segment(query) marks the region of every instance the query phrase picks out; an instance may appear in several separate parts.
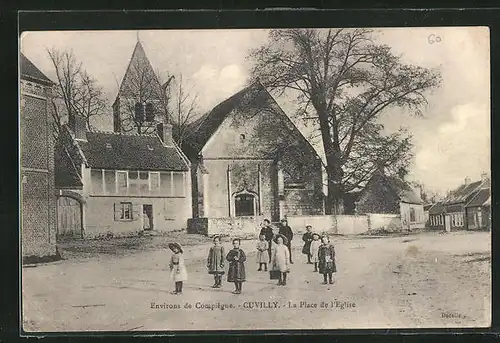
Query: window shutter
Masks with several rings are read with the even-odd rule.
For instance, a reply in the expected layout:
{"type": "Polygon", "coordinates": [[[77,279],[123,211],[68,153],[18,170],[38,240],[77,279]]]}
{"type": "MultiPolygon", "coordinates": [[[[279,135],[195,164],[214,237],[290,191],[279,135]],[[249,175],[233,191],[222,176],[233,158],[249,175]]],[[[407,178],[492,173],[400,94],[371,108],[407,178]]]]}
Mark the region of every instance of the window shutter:
{"type": "Polygon", "coordinates": [[[114,219],[115,221],[119,221],[121,217],[121,207],[120,203],[114,203],[114,209],[113,207],[114,213],[114,219]]]}

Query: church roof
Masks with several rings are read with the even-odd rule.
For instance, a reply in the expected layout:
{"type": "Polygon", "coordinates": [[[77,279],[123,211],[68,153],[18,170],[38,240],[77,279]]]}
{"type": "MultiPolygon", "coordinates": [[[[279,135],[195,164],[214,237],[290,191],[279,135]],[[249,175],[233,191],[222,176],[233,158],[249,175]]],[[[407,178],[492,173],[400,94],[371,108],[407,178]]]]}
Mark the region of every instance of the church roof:
{"type": "Polygon", "coordinates": [[[186,128],[187,133],[185,148],[186,152],[191,155],[195,155],[199,154],[208,141],[228,116],[235,110],[244,106],[255,108],[267,108],[271,106],[279,109],[280,118],[284,120],[284,125],[291,131],[293,131],[302,137],[313,153],[317,155],[317,152],[283,111],[266,89],[258,80],[251,84],[217,105],[211,110],[190,124],[186,128]]]}
{"type": "Polygon", "coordinates": [[[157,76],[144,50],[142,43],[138,40],[136,44],[129,63],[121,83],[117,96],[117,98],[121,96],[135,98],[139,97],[139,93],[142,93],[143,100],[157,99],[160,95],[160,84],[157,76]]]}
{"type": "Polygon", "coordinates": [[[50,86],[54,84],[51,80],[32,63],[25,55],[21,53],[20,56],[20,75],[21,79],[24,79],[35,82],[50,86]]]}

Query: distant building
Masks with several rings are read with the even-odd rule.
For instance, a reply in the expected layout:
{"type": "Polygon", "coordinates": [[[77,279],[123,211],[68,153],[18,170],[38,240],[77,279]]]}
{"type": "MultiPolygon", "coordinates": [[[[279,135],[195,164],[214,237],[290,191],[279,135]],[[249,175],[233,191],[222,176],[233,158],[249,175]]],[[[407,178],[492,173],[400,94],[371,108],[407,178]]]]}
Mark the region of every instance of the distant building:
{"type": "Polygon", "coordinates": [[[486,204],[490,191],[490,181],[487,175],[483,174],[481,180],[473,182],[467,177],[463,184],[448,194],[443,201],[435,204],[429,209],[429,225],[430,229],[451,231],[455,230],[466,229],[483,228],[487,226],[484,220],[490,216],[488,206],[486,204]]]}
{"type": "Polygon", "coordinates": [[[50,80],[29,60],[24,55],[20,54],[20,169],[21,230],[22,254],[23,258],[38,257],[48,257],[56,255],[56,227],[57,223],[56,210],[56,202],[54,164],[54,140],[52,128],[52,115],[51,94],[54,83],[50,80]]]}
{"type": "Polygon", "coordinates": [[[279,106],[258,80],[221,103],[188,127],[183,150],[192,162],[192,190],[193,202],[192,206],[194,218],[266,217],[275,222],[287,215],[311,215],[324,213],[324,199],[322,179],[322,162],[316,151],[279,106]]]}
{"type": "Polygon", "coordinates": [[[435,204],[425,204],[423,205],[424,217],[424,221],[427,225],[429,221],[429,212],[430,208],[435,204]]]}
{"type": "Polygon", "coordinates": [[[466,212],[466,221],[468,230],[491,230],[491,195],[490,188],[481,188],[477,193],[467,204],[465,208],[466,212]]]}
{"type": "Polygon", "coordinates": [[[361,192],[356,207],[356,213],[361,214],[396,214],[400,216],[402,229],[416,229],[425,227],[425,221],[423,207],[423,202],[420,197],[409,184],[399,177],[389,176],[385,175],[381,168],[375,172],[361,192]]]}

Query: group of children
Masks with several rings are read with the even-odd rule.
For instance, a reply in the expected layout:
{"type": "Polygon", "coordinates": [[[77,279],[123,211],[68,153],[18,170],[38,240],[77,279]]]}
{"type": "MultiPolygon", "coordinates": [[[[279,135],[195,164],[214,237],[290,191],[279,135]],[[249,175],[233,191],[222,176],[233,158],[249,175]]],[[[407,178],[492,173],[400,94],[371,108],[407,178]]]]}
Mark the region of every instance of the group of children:
{"type": "MultiPolygon", "coordinates": [[[[214,236],[213,245],[209,250],[207,261],[208,273],[214,276],[214,283],[213,288],[222,288],[222,278],[225,273],[225,262],[228,261],[227,281],[235,284],[234,294],[240,294],[242,290],[242,285],[246,278],[245,266],[246,258],[245,252],[240,247],[241,241],[238,237],[232,240],[233,247],[226,255],[219,236],[214,236]]],[[[258,271],[268,271],[268,262],[269,266],[270,279],[279,279],[278,285],[286,285],[287,275],[290,271],[290,253],[285,236],[276,233],[270,243],[265,236],[261,235],[257,244],[257,255],[258,271]]],[[[324,280],[323,284],[333,284],[333,275],[336,271],[335,256],[335,250],[327,235],[321,236],[312,232],[312,228],[309,224],[303,237],[304,245],[302,252],[308,256],[307,264],[314,264],[314,271],[323,274],[324,280]]],[[[182,294],[183,282],[187,280],[187,272],[184,260],[182,247],[177,243],[170,243],[169,247],[173,253],[170,262],[171,279],[175,282],[175,290],[172,294],[182,294]]]]}

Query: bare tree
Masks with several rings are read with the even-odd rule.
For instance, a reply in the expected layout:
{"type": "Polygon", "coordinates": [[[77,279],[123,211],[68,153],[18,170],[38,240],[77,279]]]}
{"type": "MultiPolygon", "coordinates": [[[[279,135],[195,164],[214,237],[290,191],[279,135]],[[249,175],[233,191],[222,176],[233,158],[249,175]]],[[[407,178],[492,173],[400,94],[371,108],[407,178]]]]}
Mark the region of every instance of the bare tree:
{"type": "Polygon", "coordinates": [[[301,108],[301,113],[317,123],[326,159],[326,167],[328,178],[328,196],[325,208],[327,213],[343,213],[343,197],[348,187],[344,183],[346,179],[345,174],[349,168],[356,170],[354,159],[366,154],[365,139],[372,140],[376,137],[380,139],[381,135],[367,134],[382,112],[391,107],[403,108],[415,115],[422,116],[421,107],[427,103],[424,92],[439,86],[441,78],[438,72],[416,66],[402,64],[401,58],[392,54],[390,47],[376,44],[373,39],[371,30],[361,29],[289,29],[285,30],[271,30],[267,44],[250,52],[248,57],[253,61],[252,78],[258,78],[266,86],[280,95],[290,93],[296,95],[301,108]]]}
{"type": "Polygon", "coordinates": [[[60,51],[54,48],[47,51],[50,58],[55,69],[57,81],[56,96],[57,101],[53,102],[54,111],[52,111],[54,118],[54,132],[57,137],[61,124],[61,120],[64,115],[68,116],[70,120],[75,115],[79,115],[86,119],[87,127],[91,130],[91,118],[96,116],[103,115],[108,107],[107,100],[102,88],[98,84],[97,80],[94,78],[83,68],[82,63],[77,60],[72,51],[60,51]]]}
{"type": "Polygon", "coordinates": [[[198,99],[198,95],[193,93],[192,89],[186,90],[186,84],[181,73],[176,80],[176,84],[175,93],[173,97],[174,102],[172,108],[171,116],[175,129],[174,134],[179,145],[181,147],[188,133],[187,130],[188,126],[198,115],[197,111],[198,107],[197,103],[198,99]]]}

